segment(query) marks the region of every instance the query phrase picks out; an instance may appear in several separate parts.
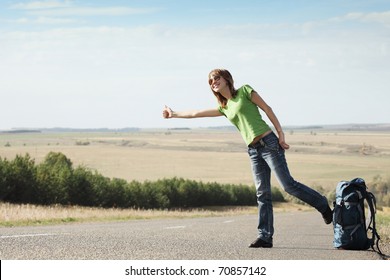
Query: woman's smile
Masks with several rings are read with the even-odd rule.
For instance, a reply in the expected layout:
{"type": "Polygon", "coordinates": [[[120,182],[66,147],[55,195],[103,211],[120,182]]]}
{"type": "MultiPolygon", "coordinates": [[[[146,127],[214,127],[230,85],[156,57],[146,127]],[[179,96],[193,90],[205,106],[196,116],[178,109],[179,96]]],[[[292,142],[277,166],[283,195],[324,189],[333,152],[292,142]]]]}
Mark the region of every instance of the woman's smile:
{"type": "Polygon", "coordinates": [[[220,90],[224,88],[227,84],[225,80],[221,76],[217,76],[217,75],[210,78],[209,82],[211,86],[211,89],[216,92],[220,92],[220,90]]]}
{"type": "Polygon", "coordinates": [[[214,91],[218,91],[220,84],[219,82],[215,82],[214,84],[213,82],[212,88],[214,91]]]}

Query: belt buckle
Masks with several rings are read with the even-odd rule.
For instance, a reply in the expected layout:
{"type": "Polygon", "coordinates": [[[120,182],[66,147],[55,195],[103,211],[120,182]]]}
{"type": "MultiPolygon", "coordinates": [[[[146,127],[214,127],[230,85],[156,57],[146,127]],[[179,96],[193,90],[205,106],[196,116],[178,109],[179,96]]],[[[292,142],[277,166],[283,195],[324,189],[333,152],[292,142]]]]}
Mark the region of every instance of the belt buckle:
{"type": "Polygon", "coordinates": [[[265,147],[265,141],[264,143],[263,139],[261,139],[257,142],[263,147],[265,147]]]}

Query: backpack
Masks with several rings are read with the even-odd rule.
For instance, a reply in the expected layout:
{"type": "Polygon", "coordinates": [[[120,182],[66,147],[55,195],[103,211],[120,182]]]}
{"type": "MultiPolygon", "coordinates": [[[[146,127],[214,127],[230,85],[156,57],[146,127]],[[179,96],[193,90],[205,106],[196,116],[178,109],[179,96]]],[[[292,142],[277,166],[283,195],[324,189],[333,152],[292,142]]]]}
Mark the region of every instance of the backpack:
{"type": "Polygon", "coordinates": [[[334,232],[334,247],[339,249],[356,250],[366,250],[371,247],[375,252],[374,246],[375,244],[379,254],[383,255],[378,246],[380,238],[376,230],[375,218],[376,208],[376,201],[374,195],[370,192],[367,191],[367,187],[364,180],[360,178],[356,178],[350,181],[343,181],[339,182],[336,188],[336,200],[334,203],[333,222],[334,232]],[[365,207],[365,200],[367,203],[370,214],[370,221],[368,227],[366,226],[365,207]],[[368,237],[369,230],[371,233],[371,238],[368,237]]]}

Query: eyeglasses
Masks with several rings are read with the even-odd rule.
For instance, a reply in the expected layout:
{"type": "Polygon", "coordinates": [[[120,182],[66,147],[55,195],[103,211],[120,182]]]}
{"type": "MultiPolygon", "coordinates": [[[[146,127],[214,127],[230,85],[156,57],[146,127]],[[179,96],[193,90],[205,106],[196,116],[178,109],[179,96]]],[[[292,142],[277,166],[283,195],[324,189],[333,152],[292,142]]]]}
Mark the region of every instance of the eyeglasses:
{"type": "Polygon", "coordinates": [[[211,85],[215,82],[220,80],[221,76],[217,75],[213,76],[213,77],[209,79],[209,85],[211,85]]]}

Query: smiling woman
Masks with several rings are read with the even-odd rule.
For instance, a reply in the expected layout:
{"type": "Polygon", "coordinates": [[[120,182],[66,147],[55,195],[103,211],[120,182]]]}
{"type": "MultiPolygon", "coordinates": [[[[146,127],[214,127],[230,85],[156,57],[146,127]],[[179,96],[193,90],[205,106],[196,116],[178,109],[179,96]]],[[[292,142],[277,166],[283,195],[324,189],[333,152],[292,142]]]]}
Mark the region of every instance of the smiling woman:
{"type": "MultiPolygon", "coordinates": [[[[225,116],[238,130],[248,148],[248,154],[250,158],[259,209],[258,238],[248,247],[257,248],[269,248],[273,247],[274,222],[273,217],[273,209],[271,187],[271,169],[275,174],[277,179],[286,192],[313,207],[321,213],[325,223],[329,225],[332,221],[332,211],[329,206],[326,197],[305,185],[293,179],[288,168],[284,151],[290,147],[286,142],[284,133],[278,119],[271,108],[254,89],[247,84],[235,90],[233,77],[227,69],[213,69],[208,76],[210,89],[216,97],[219,105],[217,109],[177,112],[166,106],[163,110],[163,117],[167,119],[172,118],[188,118],[225,116]],[[263,111],[272,123],[278,136],[274,133],[261,116],[259,109],[263,111]]],[[[229,172],[228,165],[225,171],[229,172]]]]}

